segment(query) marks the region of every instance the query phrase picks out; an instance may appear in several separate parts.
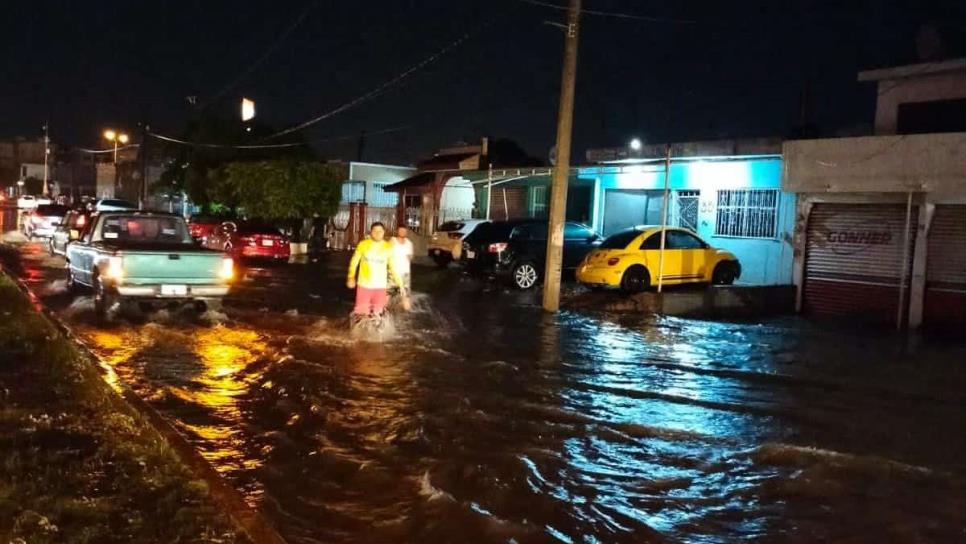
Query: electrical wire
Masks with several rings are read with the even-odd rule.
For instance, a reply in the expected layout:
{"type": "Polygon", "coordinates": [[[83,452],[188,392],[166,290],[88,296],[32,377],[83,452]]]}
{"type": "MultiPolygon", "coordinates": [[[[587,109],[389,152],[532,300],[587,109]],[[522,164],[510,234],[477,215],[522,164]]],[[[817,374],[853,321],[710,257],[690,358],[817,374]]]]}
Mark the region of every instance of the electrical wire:
{"type": "Polygon", "coordinates": [[[476,28],[467,32],[426,58],[394,77],[384,82],[370,91],[344,103],[335,109],[276,133],[265,137],[264,140],[269,140],[304,129],[315,124],[374,98],[384,93],[407,78],[414,73],[437,60],[466,41],[473,35],[494,22],[492,20],[476,28]]]}
{"type": "MultiPolygon", "coordinates": [[[[657,23],[694,24],[698,24],[702,22],[691,19],[684,19],[665,17],[605,11],[586,9],[579,10],[583,14],[608,17],[657,23]]],[[[568,7],[537,0],[518,0],[518,1],[536,6],[545,7],[563,11],[568,11],[568,7]]]]}
{"type": "Polygon", "coordinates": [[[269,58],[272,54],[276,52],[281,45],[304,21],[312,10],[318,4],[318,0],[311,0],[298,16],[259,57],[233,80],[212,97],[199,107],[199,110],[203,110],[213,103],[217,101],[242,81],[249,76],[269,58]]]}
{"type": "Polygon", "coordinates": [[[74,148],[72,149],[84,153],[93,154],[99,154],[119,152],[127,149],[131,149],[140,147],[140,144],[128,144],[121,147],[119,147],[115,150],[113,147],[108,149],[98,150],[83,148],[74,148]]]}
{"type": "Polygon", "coordinates": [[[275,144],[253,145],[241,145],[219,144],[191,142],[151,132],[146,133],[152,137],[161,140],[173,143],[189,146],[218,149],[259,149],[282,148],[289,148],[305,146],[306,144],[301,142],[297,143],[275,144]]]}

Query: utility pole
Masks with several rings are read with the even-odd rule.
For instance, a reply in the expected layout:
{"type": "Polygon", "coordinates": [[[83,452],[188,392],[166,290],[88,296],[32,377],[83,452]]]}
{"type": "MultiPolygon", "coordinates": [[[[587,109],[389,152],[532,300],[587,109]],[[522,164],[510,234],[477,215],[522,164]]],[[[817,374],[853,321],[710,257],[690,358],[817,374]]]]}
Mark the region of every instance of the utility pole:
{"type": "Polygon", "coordinates": [[[663,192],[662,207],[661,234],[660,243],[657,292],[661,293],[663,289],[664,264],[666,245],[666,236],[667,232],[666,228],[667,222],[669,203],[669,187],[671,160],[671,146],[669,142],[666,146],[665,169],[664,188],[663,192]]]}
{"type": "Polygon", "coordinates": [[[560,289],[565,217],[569,178],[572,128],[577,62],[579,20],[581,4],[581,0],[570,0],[568,12],[562,73],[556,142],[557,160],[554,166],[548,232],[546,264],[544,278],[543,307],[546,312],[558,312],[560,304],[560,289]]]}
{"type": "Polygon", "coordinates": [[[49,147],[49,132],[48,127],[49,123],[45,121],[43,128],[44,130],[44,176],[42,194],[45,197],[49,195],[48,182],[49,175],[48,174],[48,159],[50,150],[49,147]]]}
{"type": "Polygon", "coordinates": [[[146,121],[142,121],[141,126],[141,144],[139,148],[140,153],[141,171],[141,188],[140,192],[141,198],[139,204],[139,209],[145,209],[147,204],[148,190],[148,173],[149,169],[148,152],[148,135],[149,127],[146,121]]]}

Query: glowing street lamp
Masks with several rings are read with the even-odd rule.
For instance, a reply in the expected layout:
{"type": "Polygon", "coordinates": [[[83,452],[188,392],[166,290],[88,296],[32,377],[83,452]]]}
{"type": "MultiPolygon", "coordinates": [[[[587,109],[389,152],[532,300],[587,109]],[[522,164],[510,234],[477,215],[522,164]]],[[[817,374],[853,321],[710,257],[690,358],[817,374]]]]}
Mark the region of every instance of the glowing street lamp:
{"type": "Polygon", "coordinates": [[[629,142],[629,146],[631,150],[636,151],[640,151],[642,148],[642,143],[640,139],[635,137],[629,142]]]}
{"type": "Polygon", "coordinates": [[[116,166],[117,160],[118,144],[124,145],[128,143],[129,139],[128,135],[124,133],[118,133],[111,129],[104,130],[103,137],[107,140],[113,142],[114,146],[114,163],[116,166]]]}

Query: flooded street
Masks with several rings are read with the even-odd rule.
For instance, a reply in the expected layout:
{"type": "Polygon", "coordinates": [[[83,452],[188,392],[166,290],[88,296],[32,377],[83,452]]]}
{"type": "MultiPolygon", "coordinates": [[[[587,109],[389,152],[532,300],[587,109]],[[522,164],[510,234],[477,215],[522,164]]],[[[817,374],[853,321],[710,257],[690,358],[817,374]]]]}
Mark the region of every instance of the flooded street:
{"type": "Polygon", "coordinates": [[[928,338],[905,339],[893,333],[839,330],[794,318],[745,323],[567,313],[549,317],[539,308],[539,294],[512,292],[447,271],[416,266],[414,312],[396,317],[395,334],[374,343],[349,335],[350,292],[344,286],[345,255],[330,255],[308,263],[245,268],[222,312],[200,315],[163,311],[146,316],[124,316],[108,327],[97,323],[90,294],[67,295],[61,257],[50,257],[39,243],[20,244],[21,276],[107,365],[113,375],[168,417],[223,475],[269,516],[289,542],[557,542],[566,543],[782,541],[952,542],[966,541],[966,344],[928,338]]]}

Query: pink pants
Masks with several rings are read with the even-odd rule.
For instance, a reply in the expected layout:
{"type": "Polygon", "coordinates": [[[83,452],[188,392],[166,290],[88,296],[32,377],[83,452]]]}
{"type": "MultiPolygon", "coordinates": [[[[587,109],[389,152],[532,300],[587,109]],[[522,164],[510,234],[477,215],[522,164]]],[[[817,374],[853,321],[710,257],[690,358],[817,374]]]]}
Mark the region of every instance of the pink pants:
{"type": "Polygon", "coordinates": [[[370,289],[359,286],[356,287],[356,298],[353,313],[359,315],[381,314],[387,303],[387,291],[385,288],[381,289],[370,289]]]}

